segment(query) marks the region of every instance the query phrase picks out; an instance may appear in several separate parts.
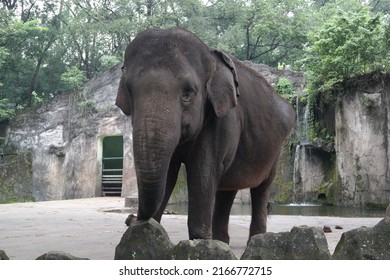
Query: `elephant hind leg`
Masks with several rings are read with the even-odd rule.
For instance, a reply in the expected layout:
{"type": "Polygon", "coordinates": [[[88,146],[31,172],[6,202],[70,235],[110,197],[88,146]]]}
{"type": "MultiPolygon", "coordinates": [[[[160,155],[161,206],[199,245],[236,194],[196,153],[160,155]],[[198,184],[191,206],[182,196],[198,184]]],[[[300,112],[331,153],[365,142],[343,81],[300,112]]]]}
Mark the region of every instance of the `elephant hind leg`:
{"type": "Polygon", "coordinates": [[[272,184],[275,176],[276,166],[276,162],[273,167],[267,180],[262,183],[257,187],[250,190],[251,195],[252,213],[250,228],[249,237],[248,243],[252,236],[257,235],[255,234],[265,233],[267,229],[267,217],[270,209],[269,202],[269,196],[271,189],[272,184]]]}
{"type": "Polygon", "coordinates": [[[237,191],[219,191],[216,193],[216,197],[214,209],[212,229],[213,239],[222,241],[229,244],[230,239],[228,231],[229,218],[232,205],[234,201],[237,191]]]}

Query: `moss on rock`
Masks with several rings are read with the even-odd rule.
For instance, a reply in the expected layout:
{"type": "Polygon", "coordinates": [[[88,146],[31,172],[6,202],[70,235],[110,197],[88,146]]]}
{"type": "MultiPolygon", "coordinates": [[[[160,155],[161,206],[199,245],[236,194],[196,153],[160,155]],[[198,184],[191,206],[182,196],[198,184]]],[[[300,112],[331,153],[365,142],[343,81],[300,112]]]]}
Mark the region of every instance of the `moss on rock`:
{"type": "Polygon", "coordinates": [[[8,156],[5,157],[5,163],[0,166],[0,203],[9,203],[18,202],[29,201],[33,200],[32,195],[30,188],[32,176],[32,158],[31,153],[24,153],[24,154],[8,156]]]}

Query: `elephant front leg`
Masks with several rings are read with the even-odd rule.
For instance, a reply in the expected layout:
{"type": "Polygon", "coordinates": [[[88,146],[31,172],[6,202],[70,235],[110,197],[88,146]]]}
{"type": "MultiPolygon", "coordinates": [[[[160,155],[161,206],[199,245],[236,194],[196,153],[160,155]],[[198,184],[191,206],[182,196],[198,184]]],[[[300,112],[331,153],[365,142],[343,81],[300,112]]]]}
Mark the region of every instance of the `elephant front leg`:
{"type": "Polygon", "coordinates": [[[212,239],[212,219],[215,200],[215,191],[216,193],[215,181],[212,177],[196,175],[195,176],[193,171],[187,171],[188,181],[188,192],[189,202],[188,217],[188,221],[189,239],[212,239]]]}
{"type": "Polygon", "coordinates": [[[230,213],[233,202],[237,193],[237,189],[233,191],[217,191],[216,194],[215,204],[213,218],[213,228],[212,226],[213,239],[222,241],[229,244],[230,239],[228,231],[230,213]]]}

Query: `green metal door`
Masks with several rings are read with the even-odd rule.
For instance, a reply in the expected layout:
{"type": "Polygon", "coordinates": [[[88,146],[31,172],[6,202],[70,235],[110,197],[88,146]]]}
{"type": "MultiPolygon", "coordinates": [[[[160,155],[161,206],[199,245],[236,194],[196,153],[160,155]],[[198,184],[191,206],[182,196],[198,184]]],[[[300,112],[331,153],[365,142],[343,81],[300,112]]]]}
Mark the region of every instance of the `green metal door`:
{"type": "Polygon", "coordinates": [[[123,163],[123,136],[108,136],[103,139],[103,147],[102,170],[102,196],[121,196],[122,185],[123,163]]]}

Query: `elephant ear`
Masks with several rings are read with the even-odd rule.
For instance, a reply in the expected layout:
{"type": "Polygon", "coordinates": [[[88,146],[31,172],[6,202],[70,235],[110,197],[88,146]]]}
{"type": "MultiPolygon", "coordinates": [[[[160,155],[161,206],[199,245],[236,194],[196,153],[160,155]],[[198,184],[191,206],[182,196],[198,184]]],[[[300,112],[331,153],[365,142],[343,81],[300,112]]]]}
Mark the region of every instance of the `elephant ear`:
{"type": "Polygon", "coordinates": [[[213,50],[217,57],[219,61],[216,72],[213,75],[207,84],[207,89],[208,97],[212,104],[215,112],[218,117],[222,117],[226,115],[231,109],[237,105],[237,97],[239,96],[238,85],[238,81],[236,68],[234,63],[230,57],[224,53],[217,50],[213,50]]]}
{"type": "Polygon", "coordinates": [[[132,106],[131,101],[130,94],[126,86],[125,81],[123,75],[122,77],[119,84],[116,100],[116,106],[117,106],[122,110],[124,114],[128,116],[132,114],[132,106]]]}

